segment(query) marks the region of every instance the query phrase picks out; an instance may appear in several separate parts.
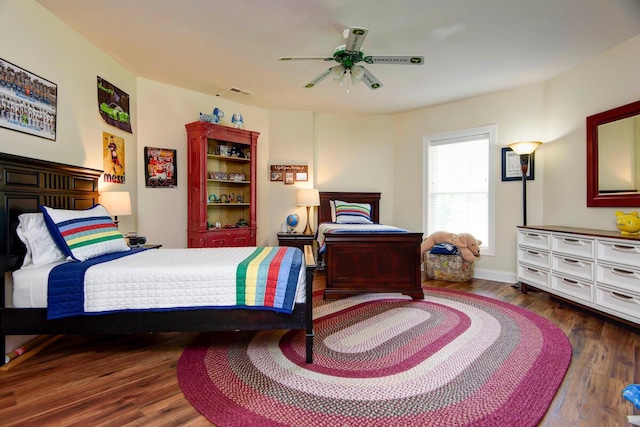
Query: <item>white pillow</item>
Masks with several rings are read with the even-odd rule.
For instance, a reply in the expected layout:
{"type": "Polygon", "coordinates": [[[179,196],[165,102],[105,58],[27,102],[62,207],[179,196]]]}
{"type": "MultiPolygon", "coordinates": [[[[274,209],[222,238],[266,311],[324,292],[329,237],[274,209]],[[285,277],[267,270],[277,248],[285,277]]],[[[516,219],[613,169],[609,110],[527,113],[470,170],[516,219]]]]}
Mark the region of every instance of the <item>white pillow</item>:
{"type": "Polygon", "coordinates": [[[21,241],[25,244],[26,252],[22,267],[32,265],[36,266],[55,262],[64,261],[66,257],[58,247],[52,237],[47,227],[42,213],[26,213],[19,215],[19,224],[16,231],[21,241]]]}
{"type": "Polygon", "coordinates": [[[336,221],[337,223],[350,224],[371,224],[373,223],[371,215],[371,204],[353,203],[335,200],[336,221]]]}
{"type": "Polygon", "coordinates": [[[57,209],[41,206],[47,226],[53,238],[65,254],[68,260],[82,261],[102,255],[118,252],[130,251],[131,249],[126,243],[124,237],[113,222],[107,210],[101,205],[96,205],[91,208],[84,210],[71,210],[57,209]]]}
{"type": "Polygon", "coordinates": [[[334,200],[330,200],[329,203],[330,203],[331,221],[335,223],[336,221],[336,215],[335,202],[334,200]]]}

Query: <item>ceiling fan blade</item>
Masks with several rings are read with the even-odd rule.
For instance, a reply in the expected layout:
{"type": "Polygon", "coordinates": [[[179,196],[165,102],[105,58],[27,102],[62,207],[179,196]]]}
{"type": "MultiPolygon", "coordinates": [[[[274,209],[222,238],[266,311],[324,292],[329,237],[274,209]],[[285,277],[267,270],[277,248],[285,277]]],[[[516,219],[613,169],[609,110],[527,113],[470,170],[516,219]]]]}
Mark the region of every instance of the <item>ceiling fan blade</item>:
{"type": "Polygon", "coordinates": [[[355,52],[359,52],[364,41],[368,33],[368,29],[359,27],[352,27],[348,29],[348,34],[346,43],[345,48],[346,51],[355,52]]]}
{"type": "Polygon", "coordinates": [[[335,68],[336,69],[342,67],[342,65],[337,65],[339,66],[332,67],[326,70],[322,73],[313,79],[307,84],[303,87],[307,88],[311,88],[313,87],[325,79],[331,74],[333,73],[335,68]]]}
{"type": "Polygon", "coordinates": [[[422,65],[424,62],[424,57],[420,56],[367,56],[362,60],[369,64],[399,64],[418,65],[422,65]]]}
{"type": "Polygon", "coordinates": [[[378,89],[384,85],[369,71],[365,68],[361,67],[364,72],[362,77],[361,80],[366,83],[368,87],[372,90],[378,89]]]}
{"type": "Polygon", "coordinates": [[[294,57],[281,57],[278,59],[282,61],[297,60],[317,60],[330,61],[334,60],[333,56],[328,58],[326,57],[304,56],[296,56],[294,57]]]}

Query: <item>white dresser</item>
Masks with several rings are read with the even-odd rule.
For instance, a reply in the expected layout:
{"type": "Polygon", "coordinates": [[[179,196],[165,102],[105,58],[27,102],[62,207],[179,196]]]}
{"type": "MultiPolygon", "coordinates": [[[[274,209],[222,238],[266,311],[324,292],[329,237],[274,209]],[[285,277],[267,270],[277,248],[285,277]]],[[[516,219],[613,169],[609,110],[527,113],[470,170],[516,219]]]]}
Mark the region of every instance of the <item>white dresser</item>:
{"type": "Polygon", "coordinates": [[[544,291],[598,312],[604,313],[635,325],[640,325],[640,236],[623,236],[618,232],[556,226],[519,226],[517,235],[518,265],[517,276],[524,294],[529,286],[544,291]]]}

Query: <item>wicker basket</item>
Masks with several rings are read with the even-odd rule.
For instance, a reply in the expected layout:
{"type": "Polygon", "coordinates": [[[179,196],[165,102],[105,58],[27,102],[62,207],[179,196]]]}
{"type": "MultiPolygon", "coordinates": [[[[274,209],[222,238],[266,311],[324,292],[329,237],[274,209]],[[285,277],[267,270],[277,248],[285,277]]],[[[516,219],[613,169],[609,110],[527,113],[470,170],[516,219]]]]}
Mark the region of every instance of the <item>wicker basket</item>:
{"type": "Polygon", "coordinates": [[[433,254],[426,252],[423,259],[426,270],[426,276],[431,279],[455,282],[465,282],[469,281],[473,278],[474,268],[474,264],[465,260],[459,255],[453,255],[433,254]]]}

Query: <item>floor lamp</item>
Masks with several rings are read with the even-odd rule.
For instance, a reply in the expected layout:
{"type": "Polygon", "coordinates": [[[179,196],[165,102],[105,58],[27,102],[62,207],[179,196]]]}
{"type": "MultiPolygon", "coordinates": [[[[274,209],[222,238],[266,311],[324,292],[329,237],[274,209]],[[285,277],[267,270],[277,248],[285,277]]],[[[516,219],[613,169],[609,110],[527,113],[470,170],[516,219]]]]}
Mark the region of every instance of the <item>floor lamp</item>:
{"type": "Polygon", "coordinates": [[[530,155],[534,152],[536,148],[542,144],[542,142],[536,141],[526,141],[522,142],[510,143],[508,146],[510,148],[519,155],[522,174],[522,184],[523,188],[522,192],[523,196],[523,225],[527,226],[527,212],[526,189],[526,185],[528,170],[530,155]]]}
{"type": "Polygon", "coordinates": [[[310,206],[320,206],[319,194],[319,190],[315,189],[299,189],[297,195],[297,206],[306,206],[307,212],[307,222],[303,234],[308,235],[312,235],[313,231],[310,225],[311,220],[310,213],[310,206]]]}
{"type": "MultiPolygon", "coordinates": [[[[527,226],[527,216],[526,193],[526,185],[528,170],[530,156],[535,150],[542,143],[538,141],[525,141],[523,142],[519,142],[508,144],[509,149],[510,148],[519,155],[522,175],[522,184],[523,188],[522,192],[523,196],[523,225],[527,226]]],[[[522,287],[520,281],[511,286],[520,290],[522,287]]]]}

